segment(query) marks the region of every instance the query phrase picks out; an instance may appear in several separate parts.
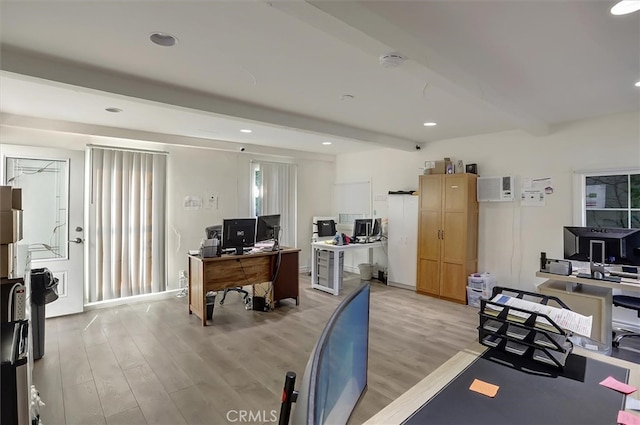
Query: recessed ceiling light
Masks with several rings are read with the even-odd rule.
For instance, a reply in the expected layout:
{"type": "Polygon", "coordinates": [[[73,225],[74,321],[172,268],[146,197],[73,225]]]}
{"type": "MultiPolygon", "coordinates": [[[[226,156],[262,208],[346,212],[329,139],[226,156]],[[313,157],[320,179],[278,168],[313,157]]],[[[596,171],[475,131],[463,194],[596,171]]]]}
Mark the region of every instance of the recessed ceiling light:
{"type": "Polygon", "coordinates": [[[636,88],[637,87],[640,87],[640,81],[639,81],[635,83],[636,88]]]}
{"type": "Polygon", "coordinates": [[[611,8],[610,12],[614,15],[623,15],[631,13],[640,10],[640,0],[624,0],[620,1],[611,8]]]}
{"type": "Polygon", "coordinates": [[[123,110],[119,108],[113,107],[108,107],[110,108],[106,108],[105,110],[112,113],[118,113],[123,112],[123,110]]]}
{"type": "Polygon", "coordinates": [[[333,143],[331,142],[326,141],[321,143],[324,145],[330,145],[333,143]]]}
{"type": "Polygon", "coordinates": [[[431,126],[435,126],[438,124],[434,122],[426,122],[422,125],[429,127],[431,126]]]}
{"type": "Polygon", "coordinates": [[[161,32],[157,32],[151,34],[149,38],[154,44],[165,47],[170,47],[175,45],[178,41],[176,37],[170,34],[161,32]]]}
{"type": "Polygon", "coordinates": [[[252,130],[248,129],[241,129],[240,132],[245,133],[252,133],[252,130]]]}

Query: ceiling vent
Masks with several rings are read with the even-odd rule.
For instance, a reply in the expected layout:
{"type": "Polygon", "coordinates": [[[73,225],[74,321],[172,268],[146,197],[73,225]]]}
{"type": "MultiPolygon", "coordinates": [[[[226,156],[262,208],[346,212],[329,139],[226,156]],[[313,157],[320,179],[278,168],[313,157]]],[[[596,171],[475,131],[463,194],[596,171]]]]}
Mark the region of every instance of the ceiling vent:
{"type": "Polygon", "coordinates": [[[393,52],[395,53],[391,53],[385,54],[380,56],[380,63],[382,67],[388,68],[399,67],[406,59],[399,53],[393,52]]]}

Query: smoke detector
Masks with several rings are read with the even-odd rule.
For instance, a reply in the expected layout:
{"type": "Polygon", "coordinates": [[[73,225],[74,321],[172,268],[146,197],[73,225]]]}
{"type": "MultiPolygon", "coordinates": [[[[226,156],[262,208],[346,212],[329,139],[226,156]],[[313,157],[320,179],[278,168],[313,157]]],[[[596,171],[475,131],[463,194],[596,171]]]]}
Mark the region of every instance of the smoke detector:
{"type": "Polygon", "coordinates": [[[401,54],[396,52],[385,54],[380,56],[380,63],[382,67],[389,68],[401,66],[405,59],[401,54]]]}

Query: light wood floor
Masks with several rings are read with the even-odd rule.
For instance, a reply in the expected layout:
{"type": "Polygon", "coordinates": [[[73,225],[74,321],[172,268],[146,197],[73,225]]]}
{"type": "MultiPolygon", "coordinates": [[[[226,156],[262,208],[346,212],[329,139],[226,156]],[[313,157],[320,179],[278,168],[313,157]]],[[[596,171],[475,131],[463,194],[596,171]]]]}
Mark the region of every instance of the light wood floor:
{"type": "MultiPolygon", "coordinates": [[[[176,298],[96,310],[46,321],[46,344],[44,357],[34,363],[33,380],[47,406],[40,408],[43,424],[127,424],[216,424],[241,423],[237,411],[249,411],[262,416],[262,423],[271,423],[271,410],[278,414],[285,373],[290,370],[296,372],[301,381],[308,357],[325,323],[342,298],[311,289],[308,276],[303,273],[300,277],[301,302],[299,306],[286,299],[275,311],[264,313],[245,310],[239,293],[230,292],[224,305],[216,304],[212,325],[202,328],[197,317],[188,313],[186,298],[176,298]]],[[[371,298],[368,389],[351,417],[350,424],[360,424],[392,401],[476,338],[477,309],[418,295],[411,291],[388,287],[373,280],[371,298]]],[[[359,285],[358,275],[345,275],[345,293],[359,285]]]]}

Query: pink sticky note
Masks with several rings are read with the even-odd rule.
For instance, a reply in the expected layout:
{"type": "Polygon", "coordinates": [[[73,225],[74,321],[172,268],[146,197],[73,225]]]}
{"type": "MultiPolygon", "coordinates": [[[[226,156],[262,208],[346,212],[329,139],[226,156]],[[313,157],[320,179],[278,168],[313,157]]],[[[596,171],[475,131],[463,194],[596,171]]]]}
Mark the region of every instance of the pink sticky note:
{"type": "Polygon", "coordinates": [[[619,411],[618,414],[617,419],[617,423],[623,425],[640,425],[640,416],[637,416],[631,413],[624,411],[619,411]]]}
{"type": "Polygon", "coordinates": [[[638,389],[636,388],[621,382],[610,376],[605,379],[599,383],[599,384],[604,386],[626,394],[630,394],[636,391],[638,389]]]}

